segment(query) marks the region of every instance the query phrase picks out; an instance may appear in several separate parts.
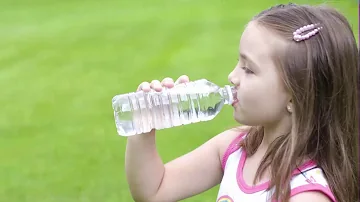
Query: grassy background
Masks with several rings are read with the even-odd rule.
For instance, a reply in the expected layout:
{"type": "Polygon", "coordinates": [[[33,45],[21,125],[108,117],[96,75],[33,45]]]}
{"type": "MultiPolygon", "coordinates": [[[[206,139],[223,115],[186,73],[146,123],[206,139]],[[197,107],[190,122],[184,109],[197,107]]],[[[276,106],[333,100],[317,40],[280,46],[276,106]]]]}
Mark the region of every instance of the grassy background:
{"type": "MultiPolygon", "coordinates": [[[[118,136],[115,128],[111,105],[111,100],[114,95],[135,90],[138,84],[144,80],[161,79],[168,76],[175,78],[186,73],[192,79],[206,78],[220,85],[226,84],[228,74],[236,63],[239,38],[246,22],[255,14],[272,5],[287,1],[263,0],[246,2],[237,0],[200,0],[196,1],[182,0],[153,0],[149,1],[111,0],[65,0],[61,1],[49,0],[0,0],[0,84],[1,88],[0,105],[0,202],[99,202],[132,201],[125,178],[124,165],[125,138],[118,136]]],[[[231,108],[225,108],[213,121],[190,125],[158,132],[158,146],[160,154],[166,162],[193,149],[218,133],[236,124],[231,115],[231,108]]],[[[357,37],[358,35],[357,0],[341,0],[328,2],[343,11],[353,25],[357,37]]],[[[209,191],[184,201],[215,201],[218,186],[209,191]]],[[[322,1],[302,0],[295,3],[317,3],[322,1]]]]}

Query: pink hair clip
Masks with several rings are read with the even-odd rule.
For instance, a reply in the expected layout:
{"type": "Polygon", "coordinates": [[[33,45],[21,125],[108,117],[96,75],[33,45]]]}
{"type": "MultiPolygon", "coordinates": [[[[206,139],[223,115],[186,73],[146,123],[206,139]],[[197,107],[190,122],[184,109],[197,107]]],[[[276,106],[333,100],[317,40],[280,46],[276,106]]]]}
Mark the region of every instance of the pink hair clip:
{"type": "Polygon", "coordinates": [[[313,36],[318,33],[321,28],[322,30],[322,27],[319,27],[315,28],[316,25],[315,24],[311,24],[302,27],[296,30],[293,34],[295,36],[292,38],[296,41],[301,41],[310,38],[312,36],[313,36]],[[313,30],[306,34],[302,35],[301,34],[309,30],[313,30]]]}

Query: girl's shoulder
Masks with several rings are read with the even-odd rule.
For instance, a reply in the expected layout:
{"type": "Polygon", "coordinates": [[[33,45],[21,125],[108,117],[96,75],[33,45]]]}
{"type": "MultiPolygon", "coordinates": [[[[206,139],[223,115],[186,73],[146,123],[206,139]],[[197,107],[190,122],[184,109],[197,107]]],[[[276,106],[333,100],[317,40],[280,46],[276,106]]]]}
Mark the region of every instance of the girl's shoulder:
{"type": "Polygon", "coordinates": [[[312,191],[323,193],[325,195],[332,201],[336,201],[334,195],[331,190],[328,183],[323,171],[320,167],[317,166],[315,162],[311,161],[307,162],[309,163],[306,163],[301,167],[296,170],[298,171],[294,171],[292,179],[290,184],[291,188],[291,196],[294,196],[300,193],[312,191]]]}
{"type": "Polygon", "coordinates": [[[249,126],[241,126],[239,127],[233,128],[223,132],[218,135],[219,155],[221,163],[222,168],[224,169],[227,160],[230,154],[231,154],[240,148],[239,145],[240,140],[245,137],[250,128],[249,126]]]}
{"type": "MultiPolygon", "coordinates": [[[[310,160],[305,162],[295,170],[292,174],[292,178],[290,182],[291,190],[291,197],[299,194],[305,192],[313,191],[324,194],[326,196],[332,201],[336,201],[334,195],[331,190],[329,186],[323,171],[314,161],[310,160]]],[[[236,159],[239,160],[242,151],[239,144],[242,139],[244,139],[249,131],[250,127],[246,126],[242,126],[244,127],[235,128],[225,131],[219,134],[217,142],[219,146],[220,152],[220,157],[221,165],[224,172],[229,156],[232,154],[237,155],[232,160],[236,159]]]]}

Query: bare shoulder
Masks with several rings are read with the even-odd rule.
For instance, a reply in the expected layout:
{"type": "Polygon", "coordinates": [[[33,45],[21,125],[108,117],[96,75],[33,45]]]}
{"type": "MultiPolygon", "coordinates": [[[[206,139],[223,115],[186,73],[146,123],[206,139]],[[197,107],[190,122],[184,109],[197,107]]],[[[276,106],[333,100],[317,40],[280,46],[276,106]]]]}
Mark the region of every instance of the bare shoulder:
{"type": "Polygon", "coordinates": [[[299,202],[308,201],[325,202],[332,202],[327,196],[320,192],[312,191],[307,191],[309,192],[305,192],[297,194],[294,196],[290,198],[290,202],[299,202]]]}
{"type": "Polygon", "coordinates": [[[226,150],[232,141],[242,133],[245,132],[249,131],[250,127],[248,126],[242,126],[234,128],[225,131],[219,134],[215,137],[217,143],[219,155],[220,159],[221,159],[224,154],[226,151],[226,150]]]}

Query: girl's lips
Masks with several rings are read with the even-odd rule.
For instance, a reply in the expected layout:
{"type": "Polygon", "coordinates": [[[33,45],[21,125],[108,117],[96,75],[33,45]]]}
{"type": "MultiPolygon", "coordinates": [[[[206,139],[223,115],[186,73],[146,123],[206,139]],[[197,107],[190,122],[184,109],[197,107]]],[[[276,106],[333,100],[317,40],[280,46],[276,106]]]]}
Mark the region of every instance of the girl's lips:
{"type": "Polygon", "coordinates": [[[236,105],[238,103],[238,99],[236,98],[235,98],[232,104],[232,106],[236,105]]]}
{"type": "Polygon", "coordinates": [[[237,88],[234,88],[232,92],[233,94],[233,99],[232,106],[233,106],[238,103],[237,94],[237,88]]]}

